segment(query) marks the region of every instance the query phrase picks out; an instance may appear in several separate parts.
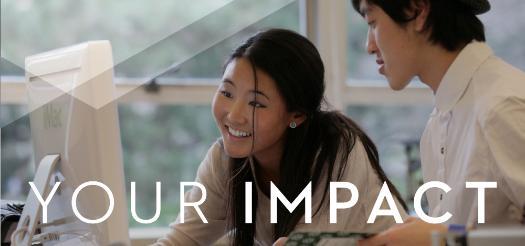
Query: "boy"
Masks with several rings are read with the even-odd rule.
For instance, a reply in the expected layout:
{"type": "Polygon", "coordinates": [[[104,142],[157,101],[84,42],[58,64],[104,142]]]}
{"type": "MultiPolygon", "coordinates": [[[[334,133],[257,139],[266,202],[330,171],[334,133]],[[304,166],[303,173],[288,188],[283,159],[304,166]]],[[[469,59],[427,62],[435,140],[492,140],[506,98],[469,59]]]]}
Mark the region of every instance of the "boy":
{"type": "Polygon", "coordinates": [[[460,224],[470,226],[478,223],[501,224],[519,224],[522,215],[521,210],[525,204],[525,73],[496,57],[486,43],[483,24],[476,16],[490,10],[488,0],[352,0],[354,8],[361,13],[369,25],[367,47],[369,54],[376,56],[379,72],[386,77],[392,89],[401,90],[416,76],[433,90],[435,97],[435,106],[421,140],[421,151],[422,169],[425,182],[440,181],[452,187],[448,193],[436,188],[430,189],[425,193],[429,202],[429,216],[439,217],[449,212],[451,216],[445,223],[433,224],[412,218],[360,243],[364,245],[430,245],[432,231],[447,231],[446,224],[460,224]],[[484,218],[478,215],[478,189],[466,188],[466,182],[496,182],[498,187],[484,187],[485,205],[484,218]]]}

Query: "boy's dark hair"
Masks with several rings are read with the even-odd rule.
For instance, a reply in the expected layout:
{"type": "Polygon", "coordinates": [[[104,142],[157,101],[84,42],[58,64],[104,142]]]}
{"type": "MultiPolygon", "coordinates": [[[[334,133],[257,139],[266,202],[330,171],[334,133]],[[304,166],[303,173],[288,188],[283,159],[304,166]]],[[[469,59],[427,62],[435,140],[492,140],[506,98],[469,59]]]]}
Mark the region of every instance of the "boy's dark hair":
{"type": "Polygon", "coordinates": [[[485,41],[485,36],[483,23],[477,17],[472,7],[459,0],[395,0],[352,0],[353,8],[363,15],[360,10],[360,2],[365,1],[370,5],[374,5],[379,7],[399,25],[404,26],[409,22],[415,19],[419,13],[416,9],[420,2],[424,1],[430,6],[428,16],[423,30],[429,32],[429,41],[440,45],[449,51],[456,51],[462,48],[473,40],[480,41],[485,41]]]}

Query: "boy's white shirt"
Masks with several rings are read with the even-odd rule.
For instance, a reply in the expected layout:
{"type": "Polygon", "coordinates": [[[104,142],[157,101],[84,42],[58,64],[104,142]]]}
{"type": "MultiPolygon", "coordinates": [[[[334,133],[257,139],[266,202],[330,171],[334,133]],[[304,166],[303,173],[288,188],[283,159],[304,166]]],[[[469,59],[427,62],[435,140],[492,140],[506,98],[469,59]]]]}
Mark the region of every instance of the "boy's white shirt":
{"type": "Polygon", "coordinates": [[[485,189],[485,222],[493,224],[500,223],[519,223],[525,203],[525,73],[511,66],[495,56],[489,46],[481,42],[472,42],[465,47],[447,71],[435,95],[435,107],[431,115],[421,140],[421,156],[424,181],[440,181],[449,185],[453,190],[446,194],[436,188],[426,192],[430,208],[430,215],[437,217],[449,212],[453,215],[447,223],[464,224],[472,224],[478,222],[477,189],[465,189],[466,182],[497,182],[497,189],[485,189]]]}

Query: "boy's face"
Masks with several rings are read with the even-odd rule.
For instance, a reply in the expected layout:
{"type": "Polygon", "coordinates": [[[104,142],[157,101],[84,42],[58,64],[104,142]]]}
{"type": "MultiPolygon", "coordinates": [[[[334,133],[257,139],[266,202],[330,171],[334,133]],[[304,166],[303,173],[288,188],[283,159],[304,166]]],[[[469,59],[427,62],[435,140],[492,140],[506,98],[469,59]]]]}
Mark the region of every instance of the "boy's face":
{"type": "Polygon", "coordinates": [[[417,54],[416,50],[417,46],[416,32],[413,31],[413,23],[409,22],[406,26],[402,27],[391,19],[380,7],[372,4],[368,4],[366,0],[362,0],[360,6],[361,13],[363,13],[368,25],[368,33],[366,46],[368,54],[376,55],[376,61],[379,66],[378,72],[386,77],[391,88],[395,90],[400,90],[406,87],[413,77],[417,75],[417,54]]]}

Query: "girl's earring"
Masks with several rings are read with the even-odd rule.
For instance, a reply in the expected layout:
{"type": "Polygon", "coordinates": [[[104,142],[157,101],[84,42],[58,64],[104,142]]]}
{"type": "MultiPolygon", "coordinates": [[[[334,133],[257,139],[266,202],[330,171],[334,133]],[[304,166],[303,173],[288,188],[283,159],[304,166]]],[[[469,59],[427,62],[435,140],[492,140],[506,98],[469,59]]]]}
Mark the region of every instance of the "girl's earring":
{"type": "Polygon", "coordinates": [[[297,125],[295,121],[292,121],[289,125],[289,127],[293,129],[297,127],[297,125]]]}

